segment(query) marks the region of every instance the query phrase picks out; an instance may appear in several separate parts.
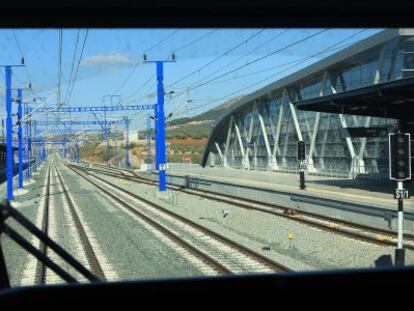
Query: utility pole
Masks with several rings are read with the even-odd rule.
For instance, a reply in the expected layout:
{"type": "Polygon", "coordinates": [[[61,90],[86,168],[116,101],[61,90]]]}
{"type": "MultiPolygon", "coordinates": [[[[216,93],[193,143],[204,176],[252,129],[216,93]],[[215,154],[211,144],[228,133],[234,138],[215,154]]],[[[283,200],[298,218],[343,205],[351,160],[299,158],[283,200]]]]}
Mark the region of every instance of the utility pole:
{"type": "Polygon", "coordinates": [[[22,121],[22,89],[18,89],[17,91],[18,113],[17,112],[18,120],[18,189],[22,189],[23,187],[23,144],[22,121]]]}
{"type": "Polygon", "coordinates": [[[116,135],[115,138],[115,158],[116,162],[115,163],[116,167],[119,167],[119,157],[118,142],[119,134],[117,131],[113,134],[116,135]]]}
{"type": "Polygon", "coordinates": [[[108,126],[106,115],[106,110],[104,113],[104,130],[103,128],[104,136],[105,141],[106,139],[106,143],[105,160],[107,165],[108,165],[109,157],[109,139],[108,130],[107,126],[108,126]]]}
{"type": "MultiPolygon", "coordinates": [[[[7,174],[6,172],[7,180],[7,192],[6,197],[8,201],[12,201],[14,199],[13,190],[13,149],[12,142],[13,144],[12,132],[13,134],[12,127],[12,87],[12,67],[20,67],[25,66],[22,64],[20,65],[6,65],[0,67],[5,67],[5,88],[6,110],[6,156],[7,174]]],[[[21,63],[24,63],[23,58],[21,63]]]]}
{"type": "MultiPolygon", "coordinates": [[[[25,156],[27,164],[26,173],[26,180],[27,182],[30,178],[30,170],[31,166],[30,159],[29,137],[29,121],[25,120],[25,132],[24,130],[25,136],[25,156]]],[[[24,115],[27,115],[28,111],[28,103],[25,103],[24,106],[24,115]]]]}
{"type": "Polygon", "coordinates": [[[151,62],[156,64],[157,82],[157,103],[154,108],[155,112],[156,130],[156,168],[159,172],[159,192],[165,192],[167,187],[166,186],[166,148],[165,125],[164,102],[163,68],[164,63],[169,62],[175,62],[175,54],[172,55],[172,60],[168,60],[146,61],[146,56],[144,53],[144,62],[151,62]]]}
{"type": "Polygon", "coordinates": [[[125,122],[125,167],[128,169],[130,167],[129,156],[129,121],[126,116],[125,118],[124,116],[125,122]]]}
{"type": "MultiPolygon", "coordinates": [[[[107,165],[109,165],[110,148],[109,145],[109,136],[107,132],[107,126],[106,111],[104,112],[105,120],[104,122],[105,126],[106,144],[106,157],[105,155],[107,165]]],[[[111,108],[113,105],[113,98],[118,98],[118,105],[120,102],[120,95],[114,94],[103,95],[103,100],[104,102],[105,98],[110,98],[111,108]]]]}
{"type": "Polygon", "coordinates": [[[78,164],[80,161],[79,146],[77,141],[76,143],[75,146],[75,160],[78,164]]]}
{"type": "Polygon", "coordinates": [[[5,68],[6,96],[6,111],[7,115],[6,120],[6,137],[7,144],[6,148],[7,148],[6,152],[7,166],[7,200],[11,201],[14,199],[13,192],[13,159],[12,136],[12,105],[11,82],[11,72],[12,74],[11,66],[6,66],[5,68]]]}
{"type": "MultiPolygon", "coordinates": [[[[16,101],[18,105],[18,110],[17,114],[18,120],[17,119],[18,131],[18,189],[22,189],[23,187],[23,150],[24,152],[23,145],[23,129],[22,125],[23,115],[23,109],[22,105],[23,95],[23,89],[18,87],[17,92],[17,97],[16,101]]],[[[30,85],[28,89],[32,88],[31,87],[30,85]]],[[[26,87],[25,90],[27,89],[26,87]]]]}
{"type": "MultiPolygon", "coordinates": [[[[37,153],[39,145],[33,145],[33,155],[34,161],[33,170],[35,171],[37,169],[38,161],[38,153],[37,153]]],[[[36,133],[37,127],[35,122],[30,128],[30,134],[33,134],[34,134],[35,137],[38,134],[36,133]]],[[[34,137],[31,135],[32,139],[34,137]]]]}
{"type": "Polygon", "coordinates": [[[147,120],[147,173],[150,169],[150,166],[152,161],[151,160],[151,121],[149,117],[147,120]]]}

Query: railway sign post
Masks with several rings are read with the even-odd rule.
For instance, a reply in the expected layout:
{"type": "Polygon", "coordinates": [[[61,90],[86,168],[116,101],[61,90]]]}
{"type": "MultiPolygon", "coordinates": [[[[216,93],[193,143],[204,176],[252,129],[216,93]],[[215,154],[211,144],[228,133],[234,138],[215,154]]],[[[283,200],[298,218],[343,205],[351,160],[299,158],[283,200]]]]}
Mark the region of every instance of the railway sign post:
{"type": "Polygon", "coordinates": [[[305,176],[304,172],[306,165],[305,167],[306,149],[306,145],[304,141],[298,141],[297,144],[297,160],[299,161],[300,177],[300,189],[303,190],[305,189],[305,176]]]}
{"type": "Polygon", "coordinates": [[[405,251],[403,243],[403,221],[404,223],[403,206],[404,198],[408,198],[409,196],[408,190],[404,189],[404,180],[411,180],[411,146],[410,133],[389,133],[389,162],[390,180],[397,180],[397,188],[394,194],[394,198],[398,200],[398,230],[397,247],[395,251],[395,266],[400,267],[405,265],[405,251]]]}

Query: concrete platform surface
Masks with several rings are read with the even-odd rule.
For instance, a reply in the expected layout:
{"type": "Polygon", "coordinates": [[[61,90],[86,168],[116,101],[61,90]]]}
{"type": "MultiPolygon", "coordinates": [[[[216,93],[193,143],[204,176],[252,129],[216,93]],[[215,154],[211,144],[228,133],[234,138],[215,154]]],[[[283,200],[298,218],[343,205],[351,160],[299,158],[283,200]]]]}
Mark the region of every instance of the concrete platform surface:
{"type": "MultiPolygon", "coordinates": [[[[188,175],[213,180],[231,183],[247,185],[263,188],[289,192],[296,194],[302,194],[336,200],[360,204],[374,205],[378,207],[388,208],[393,210],[397,208],[397,201],[393,197],[393,193],[397,183],[389,180],[376,180],[333,178],[310,175],[306,175],[306,190],[299,190],[299,174],[294,174],[265,171],[252,171],[228,168],[210,168],[175,169],[168,172],[171,175],[176,175],[183,176],[188,175]]],[[[411,199],[405,199],[404,204],[407,211],[414,212],[414,201],[411,199]]],[[[410,183],[406,182],[404,186],[410,193],[414,193],[414,183],[410,183]]]]}

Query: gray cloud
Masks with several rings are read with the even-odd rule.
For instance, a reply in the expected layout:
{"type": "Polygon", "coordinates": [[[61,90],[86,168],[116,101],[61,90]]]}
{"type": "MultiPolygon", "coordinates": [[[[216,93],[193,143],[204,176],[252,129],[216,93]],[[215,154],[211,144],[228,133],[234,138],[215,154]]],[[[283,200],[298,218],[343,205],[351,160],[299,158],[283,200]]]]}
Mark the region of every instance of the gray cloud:
{"type": "Polygon", "coordinates": [[[124,54],[120,53],[116,53],[98,54],[90,56],[85,57],[81,64],[81,66],[87,67],[102,66],[117,66],[128,65],[134,63],[134,61],[128,56],[124,54]]]}

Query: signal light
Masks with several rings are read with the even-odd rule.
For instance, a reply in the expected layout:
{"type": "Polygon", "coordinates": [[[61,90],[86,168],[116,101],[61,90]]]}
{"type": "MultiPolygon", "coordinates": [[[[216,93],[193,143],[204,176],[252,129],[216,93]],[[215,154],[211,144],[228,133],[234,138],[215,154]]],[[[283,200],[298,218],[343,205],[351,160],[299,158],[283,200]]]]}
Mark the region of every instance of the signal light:
{"type": "Polygon", "coordinates": [[[145,52],[143,55],[143,60],[146,61],[147,60],[147,56],[145,52]]]}
{"type": "Polygon", "coordinates": [[[306,156],[306,145],[304,141],[298,141],[297,144],[297,159],[298,161],[302,161],[305,160],[306,156]]]}
{"type": "Polygon", "coordinates": [[[399,133],[395,134],[389,134],[389,143],[390,179],[399,180],[407,180],[411,179],[411,157],[410,134],[408,133],[399,133]]]}

